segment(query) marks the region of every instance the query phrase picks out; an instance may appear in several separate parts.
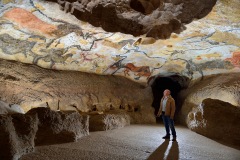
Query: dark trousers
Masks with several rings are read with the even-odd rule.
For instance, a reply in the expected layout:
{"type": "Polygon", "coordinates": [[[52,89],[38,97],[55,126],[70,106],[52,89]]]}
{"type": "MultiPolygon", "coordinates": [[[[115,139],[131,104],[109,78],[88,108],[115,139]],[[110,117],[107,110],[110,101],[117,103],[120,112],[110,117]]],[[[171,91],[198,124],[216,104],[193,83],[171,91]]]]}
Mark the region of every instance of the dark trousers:
{"type": "Polygon", "coordinates": [[[171,132],[174,138],[175,136],[176,138],[176,133],[174,125],[174,123],[173,119],[170,118],[170,116],[165,116],[165,112],[162,112],[162,117],[165,127],[166,131],[166,135],[169,136],[170,136],[170,130],[171,128],[171,132]]]}

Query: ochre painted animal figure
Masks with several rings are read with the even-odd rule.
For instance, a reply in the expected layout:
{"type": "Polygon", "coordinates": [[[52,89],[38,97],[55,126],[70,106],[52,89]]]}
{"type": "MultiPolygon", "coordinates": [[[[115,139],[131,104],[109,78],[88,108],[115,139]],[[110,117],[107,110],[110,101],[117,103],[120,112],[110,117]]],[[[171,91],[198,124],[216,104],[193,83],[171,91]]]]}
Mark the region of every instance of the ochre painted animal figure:
{"type": "Polygon", "coordinates": [[[232,58],[226,58],[225,60],[230,62],[236,67],[240,67],[240,52],[233,52],[232,54],[232,58]]]}
{"type": "Polygon", "coordinates": [[[138,67],[136,66],[132,63],[128,63],[124,65],[123,68],[125,68],[124,73],[125,77],[126,75],[130,76],[129,71],[131,71],[135,73],[134,75],[139,76],[138,79],[143,76],[146,77],[147,77],[147,80],[151,75],[151,74],[149,66],[142,66],[138,67]]]}

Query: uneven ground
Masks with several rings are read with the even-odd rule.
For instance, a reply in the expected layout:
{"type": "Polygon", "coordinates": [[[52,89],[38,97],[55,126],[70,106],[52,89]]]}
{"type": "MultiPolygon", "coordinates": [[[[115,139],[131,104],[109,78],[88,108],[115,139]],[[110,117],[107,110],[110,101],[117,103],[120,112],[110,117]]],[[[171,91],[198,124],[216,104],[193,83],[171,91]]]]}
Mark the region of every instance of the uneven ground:
{"type": "Polygon", "coordinates": [[[197,134],[182,126],[176,126],[176,129],[178,137],[178,142],[166,141],[160,138],[165,134],[164,126],[160,125],[132,125],[120,129],[104,132],[91,132],[89,136],[82,138],[75,143],[69,143],[46,146],[40,146],[36,147],[35,152],[22,157],[21,160],[78,160],[82,159],[89,160],[105,159],[114,160],[122,160],[133,159],[138,160],[142,159],[155,160],[169,159],[174,160],[191,160],[189,159],[198,160],[236,160],[240,159],[240,150],[234,149],[197,134]]]}

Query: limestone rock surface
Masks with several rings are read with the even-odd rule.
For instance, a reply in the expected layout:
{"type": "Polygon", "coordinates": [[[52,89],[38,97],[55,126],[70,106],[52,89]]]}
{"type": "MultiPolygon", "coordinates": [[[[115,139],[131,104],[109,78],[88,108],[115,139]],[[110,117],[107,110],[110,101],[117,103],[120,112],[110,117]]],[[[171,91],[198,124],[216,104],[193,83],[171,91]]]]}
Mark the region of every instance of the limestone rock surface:
{"type": "Polygon", "coordinates": [[[38,107],[40,108],[35,108],[26,113],[28,115],[32,115],[37,114],[37,116],[39,120],[39,124],[38,129],[35,140],[36,145],[40,145],[51,144],[69,142],[73,142],[80,138],[89,134],[88,121],[89,116],[82,116],[77,112],[71,111],[73,112],[58,112],[50,110],[50,108],[38,107]]]}
{"type": "Polygon", "coordinates": [[[20,113],[24,113],[23,109],[21,108],[22,107],[16,104],[11,104],[11,105],[2,101],[0,101],[0,114],[9,114],[20,113]]]}
{"type": "Polygon", "coordinates": [[[100,114],[90,115],[89,124],[89,131],[103,131],[116,129],[121,128],[125,126],[130,125],[130,116],[125,113],[103,113],[105,114],[100,114]]]}
{"type": "Polygon", "coordinates": [[[219,100],[230,103],[231,104],[239,108],[240,108],[240,74],[238,73],[228,73],[221,75],[221,74],[208,77],[206,77],[202,80],[194,84],[187,89],[180,92],[179,97],[183,102],[182,103],[182,107],[179,116],[179,118],[183,124],[186,124],[186,120],[188,116],[188,114],[192,109],[197,107],[201,104],[204,99],[210,98],[219,100]]]}
{"type": "Polygon", "coordinates": [[[0,115],[0,159],[3,160],[17,160],[23,155],[31,152],[34,151],[34,140],[38,127],[38,120],[36,116],[35,115],[31,116],[29,116],[21,114],[15,114],[11,115],[0,115]]]}
{"type": "Polygon", "coordinates": [[[16,80],[8,80],[0,77],[0,98],[10,103],[15,103],[21,105],[25,112],[26,112],[33,108],[40,107],[46,107],[46,102],[48,102],[49,106],[52,110],[75,110],[76,107],[82,112],[86,112],[86,113],[94,111],[106,112],[120,109],[125,112],[139,110],[130,114],[138,114],[138,123],[155,123],[154,110],[151,106],[152,102],[152,95],[150,86],[147,88],[135,82],[129,80],[123,77],[107,76],[103,76],[92,74],[73,71],[60,71],[44,69],[33,65],[25,64],[13,61],[0,60],[0,75],[11,76],[15,77],[16,80]]]}
{"type": "Polygon", "coordinates": [[[188,127],[192,130],[200,134],[210,138],[218,140],[226,144],[233,145],[240,147],[240,139],[239,135],[240,131],[240,122],[239,124],[240,116],[240,108],[232,105],[229,103],[214,99],[209,98],[204,100],[203,101],[197,108],[193,108],[191,112],[188,114],[187,123],[188,127]]]}
{"type": "MultiPolygon", "coordinates": [[[[0,58],[38,65],[40,67],[57,70],[70,70],[94,73],[104,75],[114,75],[123,76],[138,83],[146,85],[149,79],[156,75],[167,76],[171,73],[185,76],[192,80],[195,80],[213,74],[239,72],[240,68],[239,48],[240,26],[239,28],[240,0],[219,0],[214,6],[216,0],[167,0],[163,1],[157,0],[150,1],[142,0],[97,0],[93,1],[87,0],[83,1],[71,0],[52,0],[56,3],[40,0],[5,0],[0,2],[0,58]],[[210,9],[211,11],[208,15],[201,19],[210,9]],[[168,38],[164,40],[157,40],[157,38],[168,38]],[[134,37],[132,34],[136,35],[142,34],[144,35],[134,37]],[[59,8],[58,2],[65,11],[59,8]],[[183,23],[189,23],[183,28],[183,23]],[[120,32],[126,32],[131,34],[125,34],[120,32]],[[66,13],[68,11],[74,14],[66,13]]],[[[0,79],[10,82],[22,81],[18,78],[5,73],[0,75],[0,79]]],[[[26,99],[31,98],[26,95],[26,99]]],[[[13,95],[12,99],[16,99],[13,95]]]]}
{"type": "Polygon", "coordinates": [[[131,34],[135,36],[146,34],[146,36],[153,37],[157,39],[164,39],[169,38],[172,32],[178,32],[182,30],[183,23],[190,23],[194,19],[198,19],[203,17],[207,15],[212,9],[216,2],[216,0],[149,0],[111,0],[113,1],[105,0],[98,1],[88,0],[81,1],[73,0],[49,0],[47,1],[57,2],[65,12],[69,12],[76,16],[80,20],[86,21],[97,27],[102,27],[104,30],[112,32],[121,32],[131,34]]]}

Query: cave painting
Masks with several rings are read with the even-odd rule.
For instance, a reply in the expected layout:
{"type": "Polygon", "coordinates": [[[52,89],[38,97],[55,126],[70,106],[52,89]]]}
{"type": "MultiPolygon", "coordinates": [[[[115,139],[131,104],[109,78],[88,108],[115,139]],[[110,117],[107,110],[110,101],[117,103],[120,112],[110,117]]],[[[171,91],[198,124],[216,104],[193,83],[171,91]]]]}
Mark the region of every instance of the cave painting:
{"type": "Polygon", "coordinates": [[[232,57],[233,58],[227,58],[226,61],[228,61],[232,63],[235,67],[240,67],[240,52],[233,52],[232,57]]]}
{"type": "Polygon", "coordinates": [[[13,22],[17,23],[20,27],[28,29],[34,31],[38,31],[45,34],[50,34],[54,32],[57,28],[56,26],[49,24],[41,20],[30,12],[24,9],[20,8],[14,8],[4,13],[3,17],[13,22]]]}
{"type": "Polygon", "coordinates": [[[116,71],[112,72],[114,73],[112,74],[117,73],[115,72],[123,68],[124,68],[123,73],[124,71],[124,76],[132,76],[128,73],[130,72],[133,72],[135,77],[133,78],[136,80],[137,80],[141,77],[146,77],[148,80],[151,75],[152,74],[150,70],[149,66],[136,66],[132,63],[120,64],[116,63],[112,65],[109,68],[116,71]]]}
{"type": "MultiPolygon", "coordinates": [[[[240,46],[239,42],[240,28],[230,23],[219,14],[211,14],[204,18],[187,25],[187,29],[180,34],[172,34],[169,40],[153,40],[153,38],[144,37],[136,37],[126,34],[108,32],[76,19],[73,15],[67,14],[56,6],[40,1],[27,0],[27,1],[4,5],[0,7],[0,58],[20,61],[26,63],[31,63],[45,68],[49,68],[58,70],[74,70],[102,74],[107,74],[124,76],[134,81],[147,83],[149,78],[158,74],[163,75],[167,73],[178,74],[193,79],[202,78],[213,73],[239,72],[240,64],[239,52],[240,46]],[[214,18],[214,24],[208,23],[214,18]]],[[[217,5],[221,5],[220,1],[217,5]]]]}
{"type": "Polygon", "coordinates": [[[138,67],[131,63],[128,63],[124,65],[125,70],[124,71],[124,75],[127,76],[127,75],[130,76],[129,71],[130,71],[134,72],[137,77],[138,75],[137,79],[138,79],[142,76],[147,77],[147,79],[151,76],[151,72],[150,71],[149,66],[142,66],[138,67]]]}

